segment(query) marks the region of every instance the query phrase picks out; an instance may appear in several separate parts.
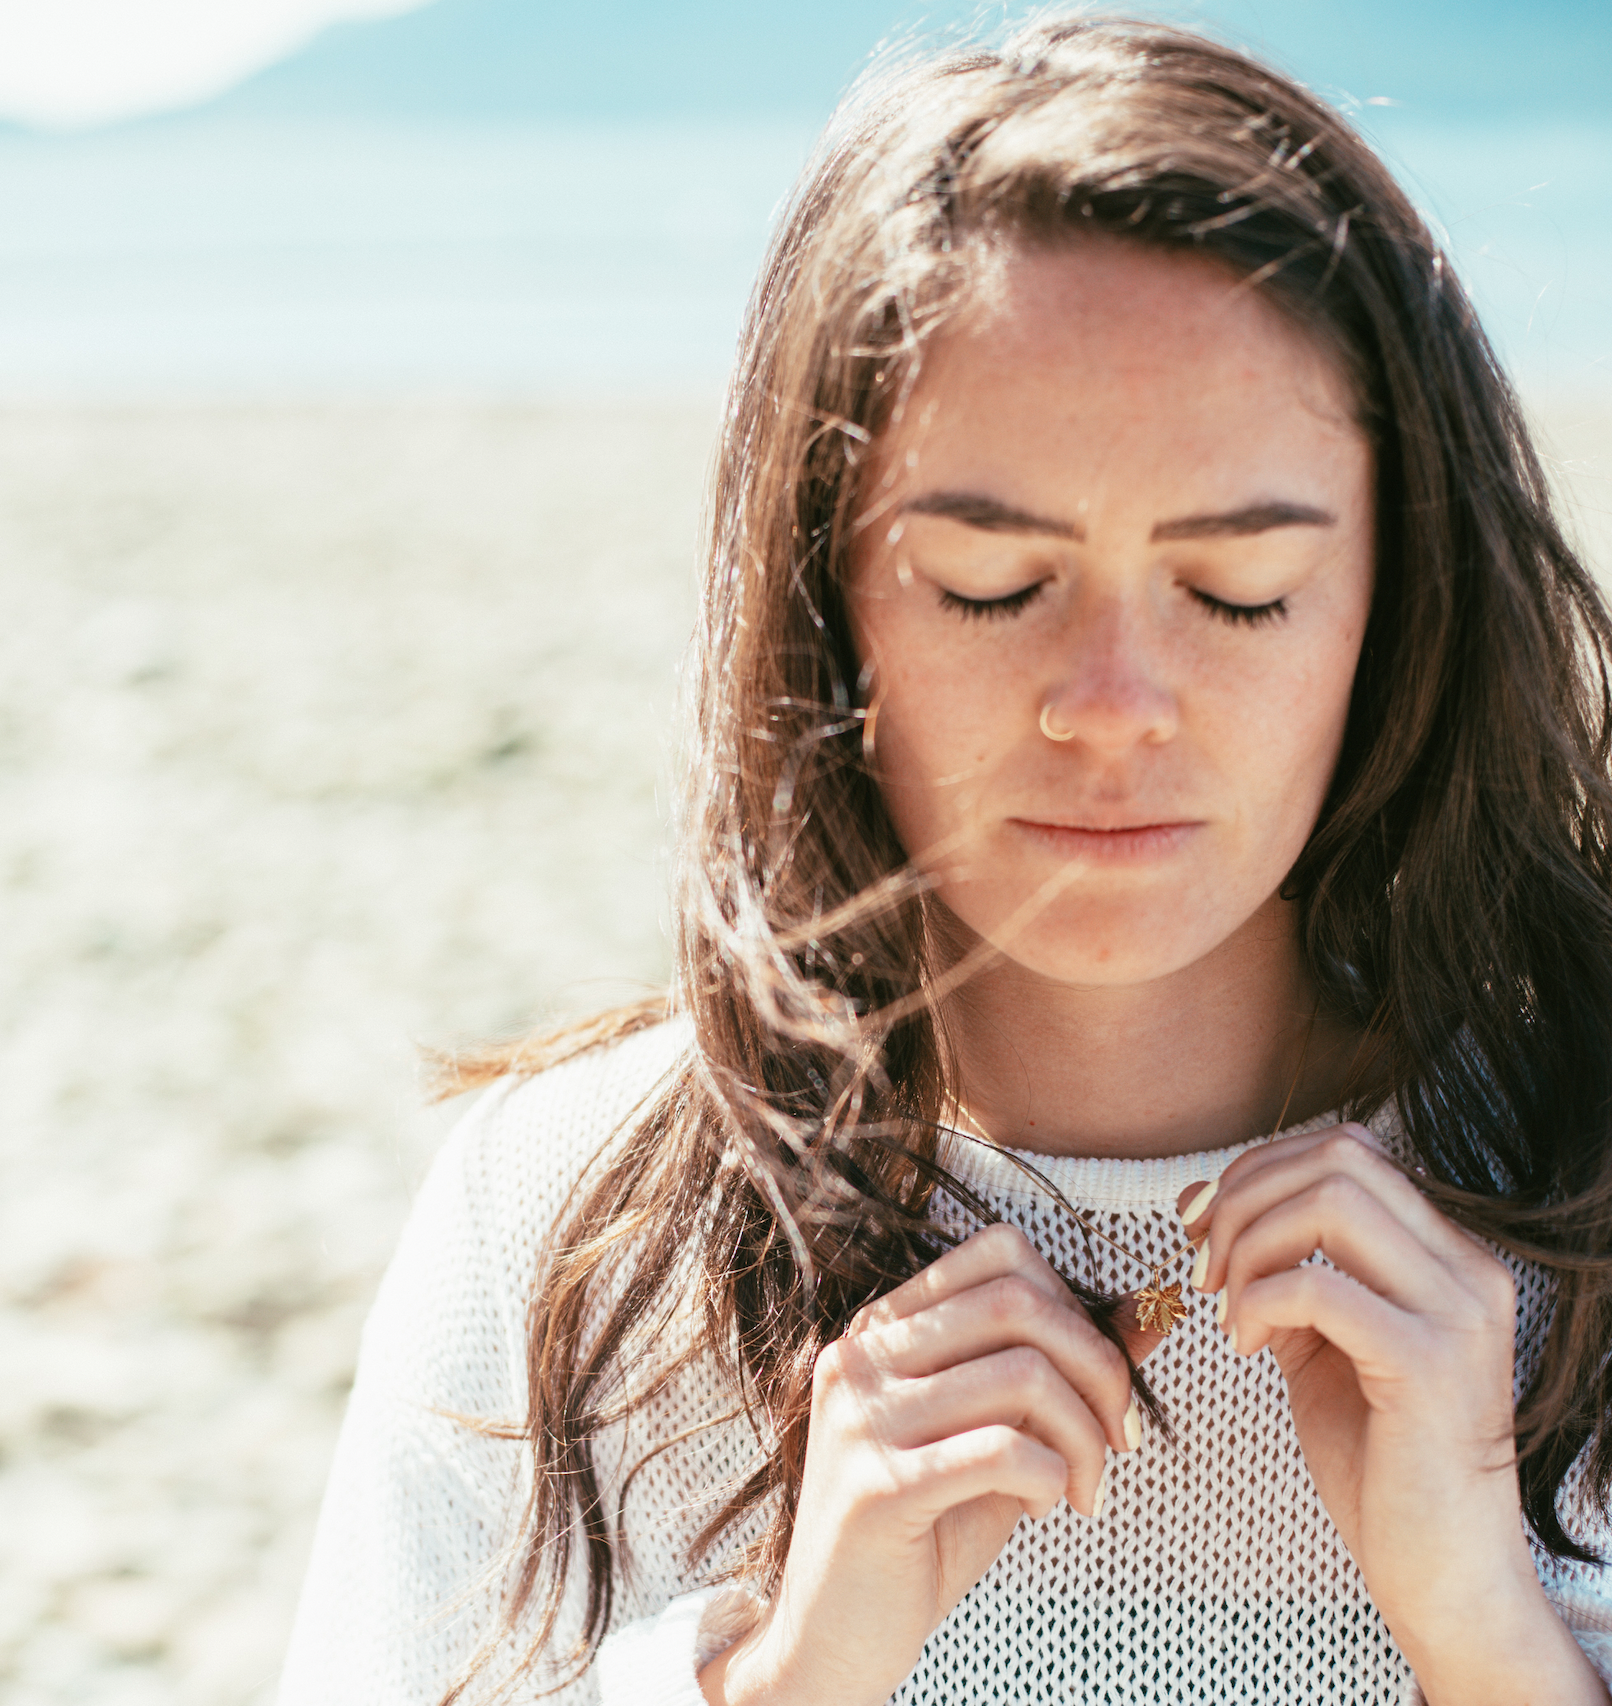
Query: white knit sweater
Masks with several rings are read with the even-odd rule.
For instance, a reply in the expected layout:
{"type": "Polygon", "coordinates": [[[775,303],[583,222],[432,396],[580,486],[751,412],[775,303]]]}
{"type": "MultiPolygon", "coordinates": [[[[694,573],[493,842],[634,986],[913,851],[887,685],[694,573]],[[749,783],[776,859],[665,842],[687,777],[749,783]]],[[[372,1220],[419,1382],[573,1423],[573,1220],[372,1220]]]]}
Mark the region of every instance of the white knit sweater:
{"type": "MultiPolygon", "coordinates": [[[[519,1420],[525,1408],[526,1303],[539,1248],[583,1167],[688,1047],[687,1030],[670,1024],[487,1094],[447,1143],[422,1190],[368,1324],[281,1687],[280,1706],[433,1706],[500,1620],[500,1590],[526,1486],[522,1446],[469,1430],[457,1417],[519,1420]]],[[[1042,1522],[1022,1520],[996,1562],[936,1632],[895,1700],[903,1706],[982,1706],[986,1703],[1413,1702],[1419,1691],[1311,1484],[1291,1422],[1283,1380],[1270,1355],[1232,1357],[1203,1297],[1149,1360],[1146,1372],[1176,1429],[1173,1445],[1150,1429],[1137,1452],[1112,1457],[1105,1510],[1094,1524],[1061,1505],[1042,1522]]],[[[746,1611],[742,1596],[705,1585],[721,1572],[725,1551],[689,1567],[683,1550],[755,1450],[747,1424],[732,1421],[697,1431],[657,1457],[633,1482],[626,1506],[627,1563],[618,1559],[611,1633],[588,1672],[553,1697],[562,1706],[698,1706],[697,1667],[725,1646],[746,1611]]],[[[1034,1157],[1035,1164],[1115,1237],[1146,1258],[1166,1255],[1181,1238],[1174,1204],[1186,1184],[1217,1177],[1243,1145],[1206,1154],[1135,1161],[1034,1157]]],[[[1092,1256],[1056,1206],[1003,1158],[972,1148],[950,1158],[958,1174],[1050,1256],[1082,1271],[1092,1256]]],[[[599,1454],[609,1488],[645,1448],[727,1413],[731,1400],[713,1373],[695,1373],[639,1413],[630,1438],[608,1438],[599,1454]]],[[[1544,1586],[1603,1675],[1612,1676],[1612,1569],[1559,1564],[1538,1554],[1544,1586]]],[[[1519,1360],[1524,1373],[1550,1296],[1538,1272],[1518,1268],[1519,1360]]],[[[1127,1290],[1141,1277],[1099,1244],[1097,1283],[1127,1290]]],[[[546,1656],[528,1669],[509,1699],[532,1700],[554,1677],[546,1656]]],[[[1607,1531],[1575,1513],[1568,1526],[1600,1550],[1611,1551],[1607,1531]]],[[[574,1575],[563,1621],[575,1633],[582,1578],[574,1575]]],[[[507,1642],[488,1675],[513,1670],[520,1650],[507,1642]]]]}

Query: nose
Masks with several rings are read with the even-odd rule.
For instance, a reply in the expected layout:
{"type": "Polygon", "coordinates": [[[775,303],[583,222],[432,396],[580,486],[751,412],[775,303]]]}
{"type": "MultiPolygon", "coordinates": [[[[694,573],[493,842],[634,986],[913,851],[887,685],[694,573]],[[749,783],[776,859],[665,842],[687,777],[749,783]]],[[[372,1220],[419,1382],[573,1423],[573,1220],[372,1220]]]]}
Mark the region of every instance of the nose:
{"type": "Polygon", "coordinates": [[[1096,756],[1116,757],[1136,746],[1161,744],[1173,738],[1180,722],[1176,696],[1163,679],[1146,641],[1141,613],[1129,613],[1117,604],[1087,614],[1063,654],[1064,670],[1049,686],[1040,708],[1040,728],[1050,739],[1077,744],[1096,756]]]}

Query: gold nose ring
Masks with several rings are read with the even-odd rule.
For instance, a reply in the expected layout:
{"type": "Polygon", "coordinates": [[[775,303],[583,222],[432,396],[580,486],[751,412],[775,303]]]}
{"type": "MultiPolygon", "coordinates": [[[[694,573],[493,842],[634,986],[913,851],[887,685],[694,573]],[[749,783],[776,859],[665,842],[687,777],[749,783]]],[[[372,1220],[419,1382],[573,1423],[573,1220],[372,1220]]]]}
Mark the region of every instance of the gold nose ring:
{"type": "Polygon", "coordinates": [[[1072,729],[1060,732],[1053,727],[1051,720],[1052,706],[1050,702],[1043,705],[1040,714],[1039,724],[1041,731],[1046,738],[1055,742],[1065,742],[1073,738],[1076,731],[1072,729]]]}

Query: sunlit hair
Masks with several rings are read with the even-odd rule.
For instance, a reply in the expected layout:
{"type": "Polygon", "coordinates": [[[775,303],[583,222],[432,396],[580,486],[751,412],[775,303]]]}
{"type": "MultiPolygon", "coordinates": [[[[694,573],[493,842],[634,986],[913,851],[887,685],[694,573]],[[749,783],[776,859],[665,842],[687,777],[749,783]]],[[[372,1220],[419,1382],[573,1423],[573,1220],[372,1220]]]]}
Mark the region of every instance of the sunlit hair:
{"type": "MultiPolygon", "coordinates": [[[[1535,1534],[1555,1554],[1581,1558],[1555,1512],[1563,1475],[1587,1441],[1593,1493],[1612,1481],[1609,1267],[1612,1187],[1612,873],[1609,869],[1608,620],[1595,588],[1560,536],[1518,406],[1430,232],[1380,162],[1337,113],[1283,77],[1212,41],[1151,24],[1082,19],[1035,23],[1001,45],[888,63],[864,78],[835,120],[787,207],[751,301],[715,472],[681,848],[678,963],[671,1007],[693,1022],[692,1054],[587,1173],[535,1279],[528,1358],[533,1491],[507,1611],[532,1660],[552,1634],[567,1572],[586,1570],[589,1604],[577,1664],[609,1625],[621,1511],[606,1504],[593,1450],[600,1433],[698,1359],[726,1368],[758,1434],[759,1465],[694,1543],[771,1587],[786,1559],[805,1451],[813,1361],[859,1306],[914,1272],[949,1241],[930,1220],[949,1065],[938,990],[950,973],[933,900],[909,868],[872,776],[843,586],[873,444],[900,415],[931,341],[967,306],[982,263],[1107,236],[1214,259],[1292,318],[1340,364],[1378,465],[1376,584],[1341,759],[1317,828],[1287,881],[1309,969],[1331,1014],[1374,1035],[1389,1081],[1346,1113],[1396,1097],[1424,1188],[1468,1227],[1558,1270],[1559,1299],[1518,1417],[1524,1507],[1535,1534]]],[[[651,1022],[659,1008],[611,1016],[538,1055],[489,1057],[468,1076],[529,1066],[651,1022]]],[[[1106,1325],[1111,1304],[1068,1276],[1106,1325]]]]}

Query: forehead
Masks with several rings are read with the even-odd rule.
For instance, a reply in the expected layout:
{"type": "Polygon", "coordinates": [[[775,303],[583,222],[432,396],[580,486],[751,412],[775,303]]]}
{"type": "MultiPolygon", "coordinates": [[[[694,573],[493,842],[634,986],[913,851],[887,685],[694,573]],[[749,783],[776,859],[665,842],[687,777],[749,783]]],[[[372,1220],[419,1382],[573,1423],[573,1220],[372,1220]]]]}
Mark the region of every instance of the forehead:
{"type": "Polygon", "coordinates": [[[1306,503],[1364,523],[1373,502],[1373,455],[1354,411],[1353,391],[1334,356],[1260,293],[1212,260],[1103,236],[1047,251],[1019,251],[988,257],[967,307],[925,346],[913,388],[878,438],[869,479],[861,488],[861,542],[883,534],[876,521],[927,491],[960,491],[1068,522],[1148,526],[1184,514],[1216,514],[1276,501],[1306,503]]]}
{"type": "Polygon", "coordinates": [[[1298,324],[1266,287],[1239,275],[1210,255],[1095,232],[1053,245],[994,245],[981,253],[962,309],[936,342],[942,349],[981,337],[998,344],[1026,342],[1046,348],[1107,346],[1117,359],[1138,351],[1126,347],[1138,334],[1155,367],[1195,365],[1217,361],[1274,361],[1282,365],[1338,367],[1321,339],[1298,324]]]}
{"type": "Polygon", "coordinates": [[[1287,431],[1306,417],[1331,433],[1354,427],[1354,394],[1334,355],[1258,289],[1211,259],[1108,237],[1091,237],[1054,249],[1009,249],[983,257],[967,306],[926,346],[912,394],[884,433],[907,449],[921,436],[937,451],[945,440],[1018,424],[1032,434],[1091,426],[1107,439],[1136,424],[1152,437],[1232,433],[1250,449],[1278,434],[1254,429],[1258,419],[1280,416],[1287,431]]]}

